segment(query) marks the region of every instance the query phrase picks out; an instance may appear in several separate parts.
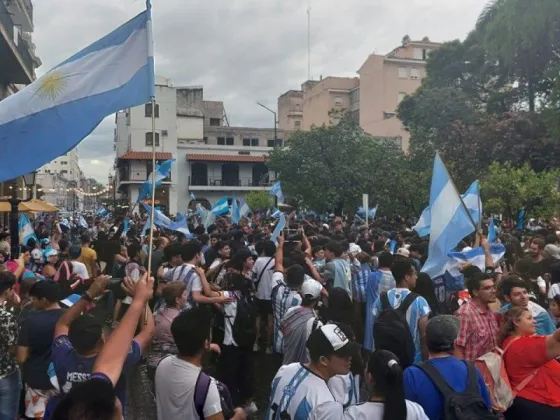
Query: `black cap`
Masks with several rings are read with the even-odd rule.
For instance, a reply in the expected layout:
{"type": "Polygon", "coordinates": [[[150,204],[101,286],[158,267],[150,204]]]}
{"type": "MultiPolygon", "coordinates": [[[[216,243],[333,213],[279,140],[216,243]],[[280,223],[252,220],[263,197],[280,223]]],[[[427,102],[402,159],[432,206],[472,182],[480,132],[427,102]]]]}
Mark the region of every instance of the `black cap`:
{"type": "Polygon", "coordinates": [[[358,355],[360,350],[360,345],[350,340],[336,324],[327,324],[313,331],[310,336],[307,342],[307,347],[311,354],[319,354],[323,356],[329,356],[333,354],[339,357],[346,357],[358,355]]]}

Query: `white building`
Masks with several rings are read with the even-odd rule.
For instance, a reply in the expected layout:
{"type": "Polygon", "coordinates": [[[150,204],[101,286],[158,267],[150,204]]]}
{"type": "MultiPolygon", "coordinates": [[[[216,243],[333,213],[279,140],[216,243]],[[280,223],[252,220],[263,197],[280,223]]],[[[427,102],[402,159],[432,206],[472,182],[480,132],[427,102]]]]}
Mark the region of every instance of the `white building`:
{"type": "Polygon", "coordinates": [[[64,176],[69,181],[77,182],[79,184],[81,175],[81,171],[79,165],[79,153],[77,147],[65,154],[60,156],[49,163],[43,166],[38,170],[38,174],[44,173],[64,176]]]}
{"type": "Polygon", "coordinates": [[[191,204],[190,193],[207,206],[213,205],[220,196],[227,195],[242,196],[251,190],[267,190],[272,179],[265,164],[266,157],[274,145],[282,142],[282,132],[275,141],[273,129],[244,128],[223,126],[224,110],[222,102],[203,101],[203,87],[174,87],[169,79],[156,77],[155,139],[152,139],[152,105],[148,104],[116,113],[115,144],[116,157],[115,170],[117,193],[133,206],[137,199],[140,187],[152,171],[152,140],[156,146],[156,158],[158,162],[173,158],[177,161],[172,165],[171,176],[156,190],[155,205],[170,213],[184,212],[191,204]]]}

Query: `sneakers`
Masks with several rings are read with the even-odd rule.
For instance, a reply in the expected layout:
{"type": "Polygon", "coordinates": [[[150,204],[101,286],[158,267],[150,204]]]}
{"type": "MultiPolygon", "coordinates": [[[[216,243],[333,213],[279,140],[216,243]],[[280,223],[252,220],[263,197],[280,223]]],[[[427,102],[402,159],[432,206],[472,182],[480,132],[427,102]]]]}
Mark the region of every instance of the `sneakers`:
{"type": "Polygon", "coordinates": [[[268,355],[272,355],[273,353],[272,349],[271,347],[267,347],[266,350],[266,354],[268,355]]]}
{"type": "Polygon", "coordinates": [[[260,350],[260,348],[258,344],[256,342],[253,347],[253,352],[259,352],[260,350]]]}
{"type": "Polygon", "coordinates": [[[253,402],[251,402],[251,403],[244,406],[243,409],[247,415],[251,415],[257,413],[258,409],[255,403],[253,402]]]}

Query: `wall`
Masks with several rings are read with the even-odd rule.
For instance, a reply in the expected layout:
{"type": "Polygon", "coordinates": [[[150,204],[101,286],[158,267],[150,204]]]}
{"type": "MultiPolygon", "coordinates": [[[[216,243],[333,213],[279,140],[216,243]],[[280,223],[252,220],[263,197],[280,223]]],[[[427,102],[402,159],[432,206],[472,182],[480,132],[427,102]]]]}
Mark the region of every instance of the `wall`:
{"type": "Polygon", "coordinates": [[[295,130],[303,128],[303,92],[291,90],[287,92],[278,98],[278,127],[282,130],[295,130]],[[300,126],[296,126],[296,121],[300,121],[300,126]]]}
{"type": "Polygon", "coordinates": [[[195,117],[177,116],[176,120],[177,126],[177,139],[189,139],[202,140],[204,136],[204,119],[200,117],[195,117]]]}

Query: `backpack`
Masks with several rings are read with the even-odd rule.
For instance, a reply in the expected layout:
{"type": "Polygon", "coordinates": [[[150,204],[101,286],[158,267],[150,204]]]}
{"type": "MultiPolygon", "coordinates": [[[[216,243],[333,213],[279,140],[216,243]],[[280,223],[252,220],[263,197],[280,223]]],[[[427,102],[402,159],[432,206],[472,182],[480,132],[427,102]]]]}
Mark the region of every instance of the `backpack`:
{"type": "Polygon", "coordinates": [[[383,292],[380,297],[382,309],[375,322],[373,330],[373,336],[376,349],[387,350],[392,352],[398,357],[403,370],[414,363],[415,353],[415,346],[411,331],[406,318],[406,312],[414,301],[419,295],[410,292],[397,309],[393,308],[390,304],[388,297],[387,292],[383,292]]]}
{"type": "Polygon", "coordinates": [[[500,418],[489,411],[479,391],[477,371],[474,365],[468,362],[464,361],[467,367],[467,385],[464,392],[457,392],[451,388],[437,368],[429,362],[423,362],[417,365],[429,378],[444,398],[442,420],[497,420],[500,418]]]}
{"type": "Polygon", "coordinates": [[[237,301],[237,311],[232,326],[232,332],[233,338],[239,347],[249,347],[254,344],[256,337],[256,331],[255,326],[257,314],[258,313],[256,305],[253,298],[249,296],[242,295],[237,301]]]}
{"type": "MultiPolygon", "coordinates": [[[[195,409],[201,420],[205,419],[204,413],[203,411],[209,389],[211,382],[211,377],[201,370],[198,376],[195,387],[194,396],[195,409]]],[[[231,419],[235,414],[233,405],[231,395],[226,385],[218,381],[216,381],[221,404],[222,413],[225,420],[231,419]]]]}
{"type": "Polygon", "coordinates": [[[514,399],[529,383],[537,374],[540,369],[537,369],[524,379],[516,388],[512,388],[508,375],[505,368],[504,357],[505,353],[516,339],[513,339],[503,350],[498,347],[478,358],[475,362],[475,366],[480,370],[490,395],[493,409],[498,412],[505,412],[513,403],[514,399]]]}

